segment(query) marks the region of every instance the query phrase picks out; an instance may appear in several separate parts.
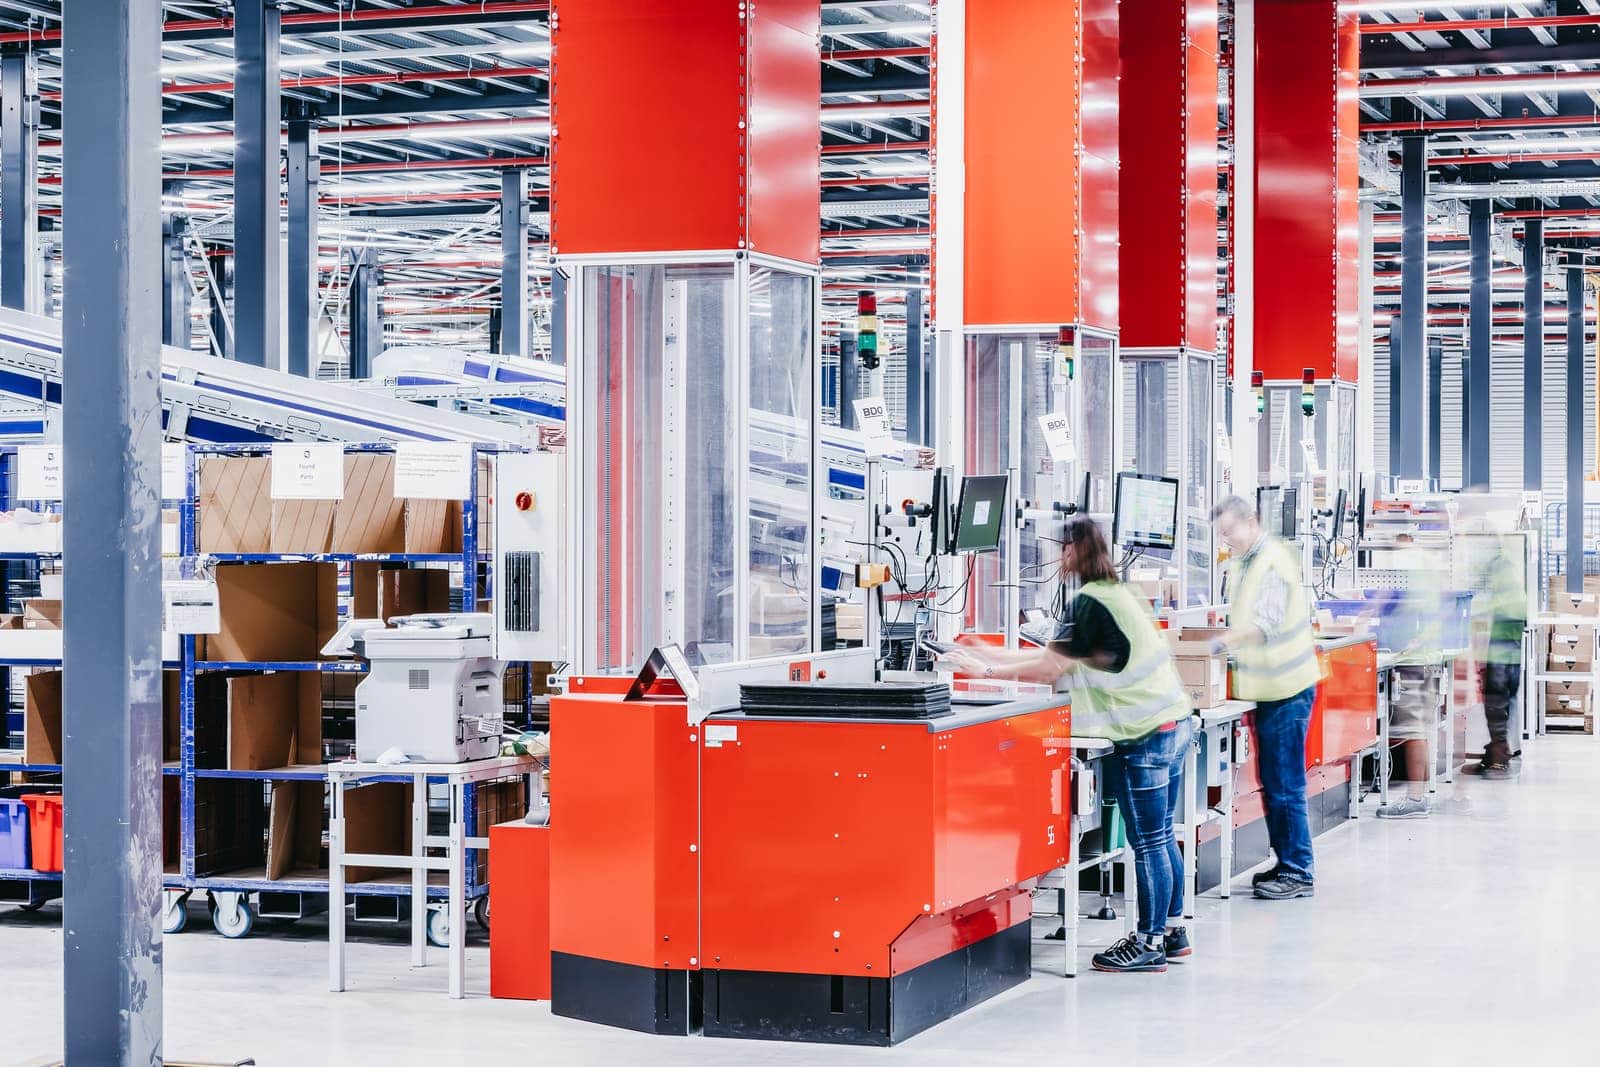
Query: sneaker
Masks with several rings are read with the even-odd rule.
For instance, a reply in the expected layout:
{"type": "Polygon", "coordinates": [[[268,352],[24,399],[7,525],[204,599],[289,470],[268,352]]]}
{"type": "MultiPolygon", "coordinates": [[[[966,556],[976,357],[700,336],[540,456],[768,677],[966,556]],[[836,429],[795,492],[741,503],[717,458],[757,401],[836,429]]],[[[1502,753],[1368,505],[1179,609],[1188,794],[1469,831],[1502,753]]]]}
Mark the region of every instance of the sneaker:
{"type": "Polygon", "coordinates": [[[1312,882],[1288,876],[1284,876],[1255,886],[1254,894],[1257,899],[1270,900],[1287,900],[1303,897],[1310,897],[1314,895],[1314,887],[1312,882]]]}
{"type": "Polygon", "coordinates": [[[1254,874],[1251,880],[1252,887],[1258,886],[1267,882],[1274,881],[1280,877],[1282,873],[1280,866],[1275,863],[1271,868],[1254,874]]]}
{"type": "Polygon", "coordinates": [[[1430,813],[1430,806],[1426,798],[1415,798],[1409,796],[1381,807],[1376,813],[1378,818],[1394,820],[1405,819],[1426,819],[1430,813]]]}
{"type": "Polygon", "coordinates": [[[1190,956],[1193,951],[1185,926],[1176,926],[1168,929],[1165,935],[1163,945],[1166,959],[1178,959],[1190,956]]]}
{"type": "Polygon", "coordinates": [[[1147,942],[1138,935],[1130,934],[1103,952],[1092,956],[1092,968],[1097,971],[1112,973],[1161,973],[1167,971],[1167,958],[1161,946],[1147,942]]]}

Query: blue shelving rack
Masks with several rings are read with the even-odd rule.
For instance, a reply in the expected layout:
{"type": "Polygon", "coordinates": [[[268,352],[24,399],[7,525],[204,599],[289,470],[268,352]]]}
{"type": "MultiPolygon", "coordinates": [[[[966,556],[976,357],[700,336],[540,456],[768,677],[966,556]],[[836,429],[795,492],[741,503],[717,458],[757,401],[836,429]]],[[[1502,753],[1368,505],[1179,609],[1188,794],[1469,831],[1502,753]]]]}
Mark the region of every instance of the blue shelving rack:
{"type": "MultiPolygon", "coordinates": [[[[164,765],[163,774],[179,780],[179,864],[165,873],[164,884],[169,892],[168,931],[181,930],[188,919],[184,904],[193,892],[209,894],[218,931],[229,937],[245,936],[253,927],[256,913],[249,898],[271,905],[265,910],[282,919],[325,910],[329,884],[326,876],[267,879],[264,869],[249,868],[198,873],[196,801],[203,781],[254,781],[262,784],[260,802],[265,810],[267,791],[274,783],[327,782],[326,770],[311,764],[259,771],[198,768],[195,739],[196,681],[203,673],[258,674],[285,672],[351,675],[365,674],[365,663],[351,660],[237,662],[200,660],[194,635],[179,638],[180,659],[165,666],[179,671],[180,760],[164,765]]],[[[461,552],[442,553],[200,553],[199,466],[204,456],[258,456],[267,454],[270,445],[190,446],[187,451],[185,498],[163,502],[179,513],[179,556],[206,564],[335,563],[345,568],[354,563],[460,565],[459,611],[472,612],[478,607],[480,582],[486,599],[493,597],[492,555],[480,551],[478,500],[480,457],[508,450],[501,446],[473,444],[469,496],[461,502],[461,552]]],[[[384,879],[347,885],[360,920],[366,903],[369,912],[392,921],[401,918],[410,895],[409,881],[384,879]]],[[[59,895],[60,874],[0,870],[0,901],[12,900],[32,907],[59,895]]],[[[21,735],[10,708],[12,667],[60,667],[60,660],[0,661],[7,702],[7,738],[21,735]]],[[[0,450],[0,509],[10,508],[15,448],[0,450]]],[[[479,878],[478,850],[470,850],[466,865],[468,897],[483,904],[488,884],[479,878]]],[[[518,662],[522,686],[520,704],[524,723],[532,717],[531,665],[518,662]]],[[[59,776],[61,767],[0,762],[0,775],[21,772],[59,776]]],[[[478,836],[476,789],[467,796],[468,836],[478,836]]],[[[348,444],[346,453],[392,453],[392,445],[348,444]]],[[[58,554],[0,554],[34,566],[58,554]]],[[[430,887],[429,899],[444,899],[445,887],[430,887]]]]}

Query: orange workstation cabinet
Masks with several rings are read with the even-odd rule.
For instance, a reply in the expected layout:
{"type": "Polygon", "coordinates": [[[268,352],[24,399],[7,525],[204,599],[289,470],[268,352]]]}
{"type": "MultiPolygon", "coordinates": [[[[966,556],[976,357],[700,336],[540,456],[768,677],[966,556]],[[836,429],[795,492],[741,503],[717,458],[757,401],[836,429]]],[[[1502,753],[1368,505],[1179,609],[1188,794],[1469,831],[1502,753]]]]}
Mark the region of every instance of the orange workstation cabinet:
{"type": "Polygon", "coordinates": [[[1029,881],[1069,862],[1070,769],[1060,741],[1070,736],[1069,713],[1061,697],[970,707],[930,721],[717,715],[691,728],[681,700],[625,701],[614,683],[586,679],[552,702],[552,1006],[555,1013],[652,1032],[773,1039],[891,1045],[1025,979],[1030,971],[1029,881]]]}

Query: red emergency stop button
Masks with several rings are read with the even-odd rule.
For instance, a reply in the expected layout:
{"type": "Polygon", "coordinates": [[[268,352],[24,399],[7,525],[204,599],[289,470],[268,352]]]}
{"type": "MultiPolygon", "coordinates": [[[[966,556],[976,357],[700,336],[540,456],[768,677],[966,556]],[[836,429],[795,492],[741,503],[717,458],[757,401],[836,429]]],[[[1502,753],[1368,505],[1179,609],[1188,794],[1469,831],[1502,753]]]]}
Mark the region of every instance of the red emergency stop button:
{"type": "Polygon", "coordinates": [[[534,508],[535,499],[533,493],[526,491],[521,491],[516,494],[514,502],[517,510],[524,512],[530,511],[534,508]]]}

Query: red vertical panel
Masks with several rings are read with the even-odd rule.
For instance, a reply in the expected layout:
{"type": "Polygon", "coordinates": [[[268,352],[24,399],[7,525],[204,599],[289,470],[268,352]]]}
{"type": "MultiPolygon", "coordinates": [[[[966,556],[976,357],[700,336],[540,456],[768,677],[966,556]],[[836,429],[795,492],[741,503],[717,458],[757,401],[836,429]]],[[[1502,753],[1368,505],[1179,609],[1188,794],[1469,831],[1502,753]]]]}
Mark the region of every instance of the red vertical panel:
{"type": "Polygon", "coordinates": [[[1336,376],[1342,381],[1355,382],[1359,376],[1359,105],[1358,100],[1360,57],[1359,14],[1347,13],[1340,16],[1337,29],[1336,114],[1337,131],[1337,200],[1336,329],[1337,345],[1334,366],[1336,376]]]}
{"type": "Polygon", "coordinates": [[[566,255],[737,248],[742,236],[743,130],[742,20],[737,5],[723,0],[584,0],[562,5],[552,20],[552,252],[566,255]],[[664,72],[663,57],[671,57],[670,72],[664,72]]]}
{"type": "Polygon", "coordinates": [[[1337,67],[1336,0],[1258,0],[1257,9],[1256,94],[1256,191],[1255,366],[1270,380],[1299,380],[1303,368],[1312,368],[1320,379],[1332,376],[1336,346],[1336,222],[1337,212],[1335,100],[1337,67]]]}
{"type": "Polygon", "coordinates": [[[1121,82],[1120,120],[1122,173],[1120,180],[1121,217],[1120,281],[1124,325],[1120,341],[1125,348],[1175,347],[1184,343],[1184,246],[1182,189],[1185,133],[1181,112],[1185,92],[1183,24],[1184,0],[1150,0],[1141,10],[1140,28],[1121,38],[1122,65],[1138,74],[1121,82]]]}
{"type": "Polygon", "coordinates": [[[747,225],[751,247],[757,251],[813,264],[820,262],[818,218],[820,214],[820,65],[819,44],[820,8],[816,0],[763,0],[753,8],[749,59],[749,212],[747,225]]]}
{"type": "Polygon", "coordinates": [[[1185,288],[1185,345],[1212,353],[1217,349],[1218,265],[1217,177],[1218,173],[1218,6],[1215,0],[1188,0],[1185,9],[1188,43],[1185,53],[1185,100],[1186,130],[1184,153],[1186,283],[1185,288]]]}
{"type": "Polygon", "coordinates": [[[1082,236],[1078,254],[1080,287],[1077,321],[1113,331],[1120,325],[1120,292],[1118,250],[1120,232],[1119,179],[1119,114],[1118,81],[1122,68],[1119,50],[1119,0],[1081,0],[1082,87],[1079,114],[1083,149],[1079,205],[1082,236]]]}
{"type": "Polygon", "coordinates": [[[1078,321],[1079,136],[1078,77],[1073,58],[1079,54],[1078,0],[973,0],[967,8],[965,111],[965,320],[974,325],[1041,324],[1078,321]]]}

